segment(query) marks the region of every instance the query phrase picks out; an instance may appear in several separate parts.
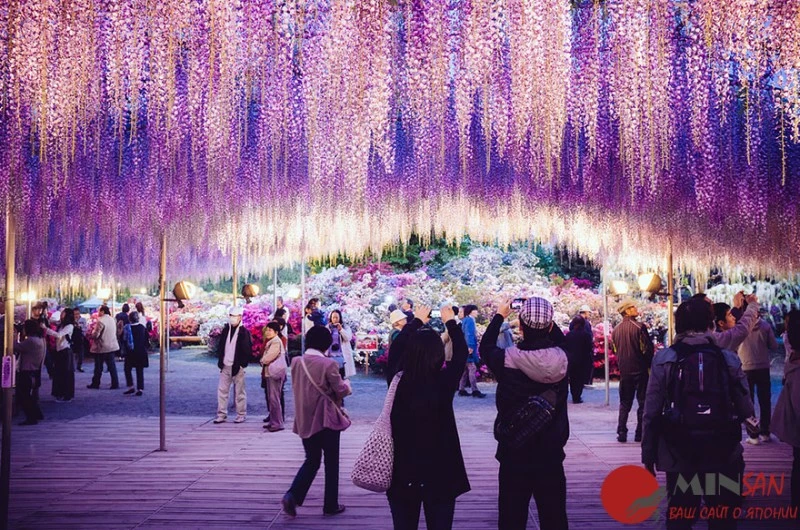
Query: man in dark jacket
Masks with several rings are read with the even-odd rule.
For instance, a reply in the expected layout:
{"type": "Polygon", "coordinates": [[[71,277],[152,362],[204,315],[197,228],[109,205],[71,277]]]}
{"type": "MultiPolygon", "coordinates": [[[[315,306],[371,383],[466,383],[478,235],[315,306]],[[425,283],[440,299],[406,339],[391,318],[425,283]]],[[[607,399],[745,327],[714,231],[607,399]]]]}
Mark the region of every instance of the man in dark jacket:
{"type": "Polygon", "coordinates": [[[563,334],[553,334],[553,306],[543,298],[530,298],[524,302],[519,314],[523,340],[516,346],[504,350],[496,346],[500,328],[511,312],[510,303],[502,304],[483,336],[479,350],[481,356],[497,378],[496,404],[498,415],[495,424],[495,437],[498,441],[496,457],[500,463],[499,480],[499,529],[513,530],[526,528],[531,495],[536,503],[542,530],[566,530],[568,526],[566,510],[566,479],[563,466],[565,454],[563,449],[569,437],[569,425],[567,413],[567,358],[565,353],[553,340],[553,335],[563,338],[563,334]],[[527,403],[533,395],[553,395],[554,419],[519,446],[513,445],[499,433],[497,425],[527,403]]]}
{"type": "Polygon", "coordinates": [[[245,385],[245,370],[252,355],[252,341],[250,332],[241,324],[243,312],[242,307],[231,307],[229,311],[229,323],[225,325],[222,331],[217,351],[220,376],[218,390],[218,409],[214,424],[224,423],[227,419],[228,401],[231,384],[234,388],[237,416],[234,422],[241,423],[245,421],[247,408],[245,385]]]}
{"type": "Polygon", "coordinates": [[[638,310],[634,302],[630,299],[622,302],[618,307],[619,312],[623,317],[623,321],[612,331],[612,340],[618,361],[620,373],[620,383],[619,387],[620,401],[617,435],[617,441],[623,443],[627,441],[627,422],[635,396],[638,404],[637,411],[637,424],[635,434],[635,441],[640,442],[642,438],[642,418],[650,366],[653,357],[654,347],[644,324],[637,322],[638,310]]]}
{"type": "MultiPolygon", "coordinates": [[[[710,475],[718,485],[722,475],[734,482],[740,481],[744,468],[741,423],[755,414],[741,362],[734,352],[719,348],[714,332],[714,315],[711,302],[703,297],[695,297],[681,304],[675,314],[676,336],[673,346],[659,351],[655,356],[647,390],[643,422],[642,463],[654,476],[657,469],[666,473],[666,488],[669,509],[680,508],[687,514],[689,508],[698,508],[703,497],[708,508],[727,506],[727,510],[714,511],[718,520],[708,522],[710,527],[732,529],[736,527],[732,508],[741,504],[741,497],[722,487],[706,486],[706,480],[710,475]],[[706,387],[709,395],[702,395],[698,398],[713,400],[720,389],[727,387],[729,394],[725,425],[708,431],[679,432],[664,413],[664,404],[681,398],[675,394],[677,382],[676,371],[681,351],[683,356],[696,349],[710,352],[712,357],[706,357],[706,387]],[[715,374],[720,372],[711,369],[711,362],[720,354],[727,372],[726,383],[714,389],[715,374]],[[711,490],[716,494],[706,495],[711,490]]],[[[693,522],[691,517],[667,520],[667,529],[690,529],[693,522]]],[[[687,426],[693,422],[681,422],[687,426]]],[[[709,407],[709,414],[714,411],[709,407]]]]}

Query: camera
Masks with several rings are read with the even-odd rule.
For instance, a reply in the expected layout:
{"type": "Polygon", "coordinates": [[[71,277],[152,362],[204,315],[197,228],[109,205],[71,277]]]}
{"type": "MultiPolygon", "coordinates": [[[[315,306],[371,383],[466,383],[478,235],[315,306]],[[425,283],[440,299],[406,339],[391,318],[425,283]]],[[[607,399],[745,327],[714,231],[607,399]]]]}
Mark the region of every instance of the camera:
{"type": "Polygon", "coordinates": [[[513,300],[512,301],[510,306],[512,310],[519,310],[527,299],[525,298],[517,298],[513,300]]]}
{"type": "Polygon", "coordinates": [[[439,310],[432,310],[430,314],[430,318],[441,318],[441,311],[439,310]]]}
{"type": "Polygon", "coordinates": [[[331,345],[331,351],[336,352],[340,351],[341,347],[340,344],[336,343],[335,343],[331,345]]]}

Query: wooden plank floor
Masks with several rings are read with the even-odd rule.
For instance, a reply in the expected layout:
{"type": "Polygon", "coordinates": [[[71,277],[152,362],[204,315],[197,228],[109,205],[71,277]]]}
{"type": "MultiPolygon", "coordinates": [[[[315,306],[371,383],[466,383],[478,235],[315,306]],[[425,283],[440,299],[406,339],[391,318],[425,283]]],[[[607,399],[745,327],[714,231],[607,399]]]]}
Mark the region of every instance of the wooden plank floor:
{"type": "MultiPolygon", "coordinates": [[[[288,430],[272,434],[265,432],[259,419],[251,417],[247,423],[214,425],[206,418],[178,416],[168,418],[168,452],[158,452],[158,418],[92,415],[71,421],[43,423],[33,428],[13,428],[11,507],[12,527],[20,529],[117,528],[183,528],[372,529],[392,528],[386,496],[366,492],[353,486],[348,477],[355,458],[370,429],[369,422],[356,422],[342,437],[340,500],[348,507],[344,515],[329,519],[321,515],[323,481],[321,472],[296,520],[281,514],[279,502],[304,456],[299,439],[288,430]]],[[[587,404],[569,408],[572,435],[567,447],[568,509],[571,528],[599,530],[623,527],[609,518],[601,506],[599,492],[603,479],[616,466],[640,462],[639,444],[618,444],[614,439],[615,412],[600,405],[587,404]]],[[[496,528],[497,464],[493,457],[495,445],[491,434],[492,416],[459,417],[459,428],[472,491],[458,499],[454,528],[476,529],[496,528]]],[[[748,471],[779,472],[787,473],[787,490],[781,498],[753,499],[750,505],[787,505],[791,450],[781,443],[745,447],[748,471]]],[[[758,521],[739,524],[742,529],[774,529],[795,527],[787,523],[758,521]]],[[[528,528],[538,528],[533,502],[528,528]]],[[[630,528],[660,528],[651,522],[630,528]]]]}

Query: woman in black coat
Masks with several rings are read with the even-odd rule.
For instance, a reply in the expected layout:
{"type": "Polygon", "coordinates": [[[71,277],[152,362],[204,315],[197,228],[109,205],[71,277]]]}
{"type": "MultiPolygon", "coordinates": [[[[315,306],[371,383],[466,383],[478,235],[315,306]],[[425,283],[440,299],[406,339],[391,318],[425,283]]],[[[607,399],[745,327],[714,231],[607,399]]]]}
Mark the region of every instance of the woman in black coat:
{"type": "Polygon", "coordinates": [[[450,530],[452,526],[456,498],[470,489],[462,454],[453,409],[453,399],[466,364],[468,349],[462,330],[457,324],[451,307],[445,305],[440,313],[453,343],[453,358],[445,364],[443,343],[438,333],[426,326],[410,334],[403,361],[403,371],[396,393],[391,416],[391,422],[395,453],[392,484],[387,493],[395,530],[416,530],[419,524],[420,508],[424,508],[428,530],[450,530]]]}
{"type": "Polygon", "coordinates": [[[569,327],[569,331],[562,346],[568,357],[568,373],[570,392],[574,404],[583,403],[582,394],[587,375],[592,369],[594,342],[592,333],[586,325],[585,319],[579,315],[572,320],[569,327]]]}
{"type": "Polygon", "coordinates": [[[142,316],[136,311],[129,313],[130,331],[132,337],[133,347],[127,354],[125,358],[125,373],[128,389],[123,393],[130,395],[135,393],[136,396],[142,396],[144,387],[143,369],[149,366],[148,353],[148,348],[149,342],[147,329],[141,321],[142,316]],[[132,372],[134,368],[136,371],[136,388],[134,391],[132,372]]]}

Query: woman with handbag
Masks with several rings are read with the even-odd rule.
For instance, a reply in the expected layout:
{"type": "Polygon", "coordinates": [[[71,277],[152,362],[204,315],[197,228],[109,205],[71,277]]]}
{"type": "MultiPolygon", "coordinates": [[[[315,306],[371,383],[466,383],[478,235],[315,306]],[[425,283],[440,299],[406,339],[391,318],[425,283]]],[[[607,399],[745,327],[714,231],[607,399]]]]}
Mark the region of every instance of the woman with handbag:
{"type": "Polygon", "coordinates": [[[75,391],[74,374],[74,358],[71,347],[71,343],[74,326],[74,312],[69,308],[62,310],[58,330],[54,331],[47,326],[41,325],[46,335],[56,338],[53,373],[53,381],[51,394],[56,398],[56,402],[64,403],[73,401],[75,391]]]}
{"type": "Polygon", "coordinates": [[[456,498],[470,490],[453,410],[453,400],[467,361],[468,348],[463,331],[457,324],[452,306],[443,306],[440,312],[453,346],[452,359],[446,363],[443,343],[439,334],[426,326],[415,332],[408,338],[402,370],[391,412],[391,427],[394,444],[394,459],[391,485],[387,493],[395,530],[414,530],[418,528],[421,506],[424,510],[428,530],[448,530],[452,527],[456,498]]]}
{"type": "Polygon", "coordinates": [[[264,329],[264,337],[266,342],[263,355],[261,359],[262,371],[262,385],[265,390],[268,413],[268,420],[264,428],[271,432],[276,432],[284,429],[283,389],[286,379],[286,365],[284,344],[280,335],[281,325],[275,321],[271,321],[264,329]]]}
{"type": "Polygon", "coordinates": [[[324,355],[332,343],[330,330],[323,326],[313,326],[308,330],[305,340],[306,349],[304,355],[293,358],[291,366],[292,384],[295,406],[295,415],[293,431],[301,437],[305,451],[305,460],[288,491],[281,500],[285,513],[292,517],[296,516],[296,506],[302,506],[308,491],[319,469],[323,453],[325,461],[324,515],[337,515],[346,509],[338,503],[339,457],[340,433],[349,427],[351,422],[341,406],[341,400],[352,392],[349,383],[341,378],[336,361],[324,355]]]}

